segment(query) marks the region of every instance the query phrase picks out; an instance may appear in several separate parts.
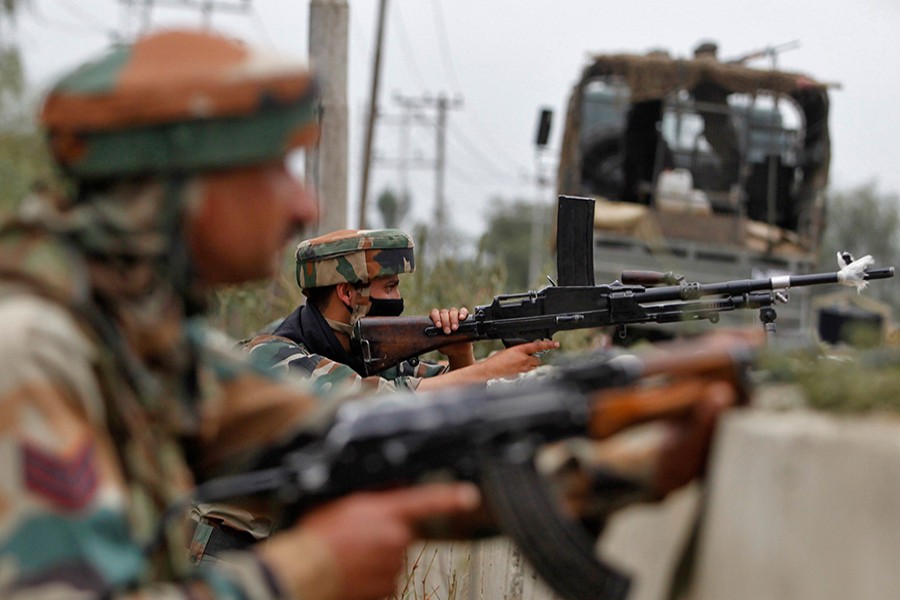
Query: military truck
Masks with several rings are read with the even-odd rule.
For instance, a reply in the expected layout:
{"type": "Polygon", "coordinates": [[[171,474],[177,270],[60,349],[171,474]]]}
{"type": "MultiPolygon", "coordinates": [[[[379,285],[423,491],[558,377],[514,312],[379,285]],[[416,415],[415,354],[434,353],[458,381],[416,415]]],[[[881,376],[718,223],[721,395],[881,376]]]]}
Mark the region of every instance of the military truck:
{"type": "MultiPolygon", "coordinates": [[[[691,281],[709,282],[720,280],[766,277],[814,270],[825,218],[823,192],[827,182],[830,156],[828,86],[802,74],[717,61],[714,55],[697,53],[693,59],[678,59],[660,51],[642,55],[619,54],[595,56],[584,69],[569,98],[558,169],[558,194],[595,197],[594,262],[597,282],[616,280],[624,269],[642,269],[678,272],[691,281]]],[[[788,304],[778,307],[777,327],[797,329],[811,325],[810,304],[807,290],[793,290],[788,304]]],[[[750,310],[728,315],[744,324],[759,318],[750,310]]]]}

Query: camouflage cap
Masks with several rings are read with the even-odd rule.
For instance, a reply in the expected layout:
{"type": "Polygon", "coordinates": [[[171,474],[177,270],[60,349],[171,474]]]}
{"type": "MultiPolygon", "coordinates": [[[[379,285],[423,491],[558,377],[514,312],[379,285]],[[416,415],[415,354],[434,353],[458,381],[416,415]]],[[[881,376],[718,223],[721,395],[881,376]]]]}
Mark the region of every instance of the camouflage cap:
{"type": "Polygon", "coordinates": [[[412,273],[415,269],[413,240],[408,234],[395,229],[375,230],[342,230],[301,242],[296,251],[296,272],[297,282],[301,289],[331,286],[340,283],[365,284],[377,277],[412,273]]]}
{"type": "Polygon", "coordinates": [[[39,120],[46,127],[54,159],[77,179],[96,179],[195,171],[261,163],[280,158],[293,148],[313,143],[317,138],[317,85],[304,63],[250,48],[240,42],[209,33],[170,31],[146,36],[132,44],[117,46],[99,59],[84,65],[62,79],[46,96],[39,120]]]}

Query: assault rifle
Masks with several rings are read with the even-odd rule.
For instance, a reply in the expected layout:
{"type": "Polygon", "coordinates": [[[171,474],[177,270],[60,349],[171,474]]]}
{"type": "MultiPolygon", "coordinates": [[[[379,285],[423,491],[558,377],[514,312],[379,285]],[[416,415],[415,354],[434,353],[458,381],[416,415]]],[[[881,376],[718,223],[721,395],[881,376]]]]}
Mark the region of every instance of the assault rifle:
{"type": "MultiPolygon", "coordinates": [[[[702,320],[717,322],[721,313],[741,309],[769,309],[778,303],[787,301],[786,291],[793,287],[840,283],[864,282],[893,277],[894,267],[869,269],[857,264],[858,272],[852,275],[845,271],[721,282],[708,284],[680,282],[676,285],[653,286],[654,283],[672,281],[675,275],[640,271],[624,272],[622,282],[593,286],[548,286],[536,292],[496,296],[491,304],[479,307],[449,335],[434,327],[430,317],[376,317],[359,319],[354,329],[353,344],[362,358],[368,374],[374,374],[405,360],[415,360],[421,354],[455,342],[500,339],[508,346],[551,337],[556,331],[615,326],[622,334],[627,324],[668,323],[702,320]]],[[[774,312],[764,312],[759,316],[770,327],[774,312]]]]}
{"type": "MultiPolygon", "coordinates": [[[[283,519],[287,524],[314,505],[358,491],[409,485],[439,475],[477,483],[496,526],[519,546],[536,570],[560,596],[569,600],[622,600],[629,589],[629,578],[596,558],[594,537],[575,518],[565,516],[547,481],[535,465],[535,456],[546,444],[574,437],[602,439],[631,425],[653,419],[685,415],[701,396],[702,386],[712,381],[728,381],[738,386],[757,349],[749,337],[711,343],[702,339],[641,355],[612,357],[606,353],[551,371],[549,375],[493,385],[445,390],[416,396],[399,394],[372,397],[343,404],[323,433],[306,435],[262,461],[262,470],[207,481],[196,488],[195,502],[218,502],[254,496],[268,497],[289,508],[283,519]]],[[[590,477],[591,491],[604,497],[634,490],[636,484],[603,470],[590,477]]]]}

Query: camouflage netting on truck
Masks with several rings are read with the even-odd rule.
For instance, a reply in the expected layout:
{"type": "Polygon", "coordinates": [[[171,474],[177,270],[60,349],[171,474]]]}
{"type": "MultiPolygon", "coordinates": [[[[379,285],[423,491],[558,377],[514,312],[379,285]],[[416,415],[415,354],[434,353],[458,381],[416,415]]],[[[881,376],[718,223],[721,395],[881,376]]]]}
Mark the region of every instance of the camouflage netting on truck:
{"type": "Polygon", "coordinates": [[[631,90],[631,102],[639,102],[663,98],[671,92],[680,89],[692,89],[702,82],[716,84],[730,92],[752,94],[761,90],[793,96],[803,90],[825,90],[826,86],[803,74],[770,70],[763,70],[709,60],[673,59],[663,55],[645,55],[616,54],[596,56],[583,75],[584,79],[606,76],[618,76],[623,78],[631,90]]]}

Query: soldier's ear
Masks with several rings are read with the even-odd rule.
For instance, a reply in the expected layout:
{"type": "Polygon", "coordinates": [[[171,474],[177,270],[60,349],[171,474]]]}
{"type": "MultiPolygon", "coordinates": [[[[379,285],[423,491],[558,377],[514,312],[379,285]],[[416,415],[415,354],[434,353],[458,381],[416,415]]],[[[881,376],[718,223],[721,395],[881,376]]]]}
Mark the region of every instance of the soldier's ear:
{"type": "Polygon", "coordinates": [[[336,284],[335,289],[338,298],[345,306],[350,305],[353,298],[353,294],[354,288],[350,283],[343,282],[336,284]]]}

